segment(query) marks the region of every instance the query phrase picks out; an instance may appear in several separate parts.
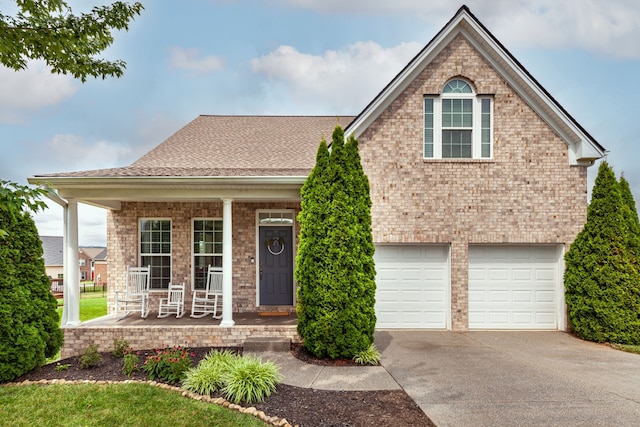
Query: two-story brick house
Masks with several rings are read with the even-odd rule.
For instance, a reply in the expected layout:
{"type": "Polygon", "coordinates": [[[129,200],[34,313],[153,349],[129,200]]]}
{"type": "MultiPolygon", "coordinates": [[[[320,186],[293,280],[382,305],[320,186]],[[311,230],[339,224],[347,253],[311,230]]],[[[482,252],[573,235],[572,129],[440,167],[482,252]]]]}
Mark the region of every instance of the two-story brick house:
{"type": "Polygon", "coordinates": [[[604,155],[605,149],[559,105],[465,6],[356,117],[199,116],[129,167],[37,176],[29,182],[50,181],[73,220],[78,201],[108,208],[109,300],[112,309],[114,290],[122,286],[127,265],[152,265],[152,307],[171,281],[186,282],[191,290],[203,286],[204,268],[210,264],[222,267],[224,288],[222,326],[233,327],[233,313],[276,310],[295,311],[294,272],[301,186],[313,166],[319,141],[339,123],[358,138],[363,167],[371,183],[373,235],[376,246],[377,287],[376,306],[379,328],[496,329],[565,329],[562,256],[585,222],[587,202],[587,168],[604,155]],[[269,242],[284,242],[274,251],[269,242]]]}

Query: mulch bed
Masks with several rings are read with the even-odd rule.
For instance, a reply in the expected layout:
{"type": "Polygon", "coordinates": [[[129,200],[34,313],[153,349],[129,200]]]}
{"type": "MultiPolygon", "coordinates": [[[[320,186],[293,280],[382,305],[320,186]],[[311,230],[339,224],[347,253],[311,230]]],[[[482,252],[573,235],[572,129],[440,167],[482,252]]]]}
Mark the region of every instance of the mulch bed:
{"type": "MultiPolygon", "coordinates": [[[[303,388],[280,384],[275,392],[265,402],[251,405],[271,416],[286,418],[289,423],[303,427],[411,426],[435,426],[432,422],[403,390],[363,391],[332,391],[303,388]]],[[[135,372],[130,378],[121,373],[123,359],[114,357],[111,353],[101,353],[102,363],[90,369],[80,369],[80,357],[73,357],[46,365],[19,378],[15,382],[27,380],[36,381],[42,379],[88,380],[122,381],[130,379],[143,381],[147,379],[143,372],[135,372]],[[57,365],[70,364],[69,368],[61,371],[55,370],[57,365]]],[[[345,366],[355,365],[351,360],[332,360],[316,359],[299,346],[292,346],[292,352],[295,356],[308,363],[345,366]]],[[[189,351],[195,354],[192,358],[194,367],[212,348],[194,348],[189,351]]],[[[141,360],[152,351],[142,351],[141,360]]]]}

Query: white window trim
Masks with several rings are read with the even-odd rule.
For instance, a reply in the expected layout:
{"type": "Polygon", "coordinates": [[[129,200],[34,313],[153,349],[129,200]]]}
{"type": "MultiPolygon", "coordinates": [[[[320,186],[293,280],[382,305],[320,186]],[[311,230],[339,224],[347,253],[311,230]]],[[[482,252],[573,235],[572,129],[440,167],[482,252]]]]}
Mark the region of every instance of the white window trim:
{"type": "MultiPolygon", "coordinates": [[[[206,256],[210,255],[212,256],[219,255],[214,253],[208,254],[202,254],[194,252],[195,240],[195,221],[218,221],[223,222],[223,218],[219,217],[194,217],[191,221],[191,290],[194,291],[195,289],[195,257],[202,255],[206,256]]],[[[223,255],[222,253],[218,254],[222,257],[223,255]]],[[[224,235],[224,230],[222,232],[224,235]]]]}
{"type": "MultiPolygon", "coordinates": [[[[173,223],[171,218],[161,217],[144,217],[138,219],[138,249],[138,265],[142,267],[142,257],[146,255],[147,256],[169,256],[170,279],[170,283],[173,279],[173,239],[174,241],[173,232],[173,223]],[[170,229],[170,237],[171,241],[169,254],[162,254],[142,253],[142,242],[141,240],[142,224],[143,221],[169,221],[170,229]]],[[[159,292],[166,293],[167,289],[166,288],[160,289],[155,289],[151,288],[151,283],[148,290],[152,293],[155,292],[159,292]]],[[[149,279],[151,282],[151,277],[149,279]]]]}
{"type": "MultiPolygon", "coordinates": [[[[423,134],[422,145],[423,159],[427,160],[440,159],[451,161],[480,160],[489,160],[493,159],[494,149],[494,107],[493,96],[488,95],[464,94],[455,93],[451,94],[432,96],[424,96],[425,99],[433,99],[433,157],[426,157],[424,147],[425,136],[424,119],[423,120],[423,134]],[[442,99],[473,99],[473,106],[472,149],[472,154],[470,158],[442,158],[442,99]],[[487,157],[482,157],[482,100],[490,99],[490,155],[487,157]]],[[[424,116],[424,100],[423,101],[423,118],[424,116]]],[[[457,129],[464,130],[469,128],[455,128],[457,129]]]]}

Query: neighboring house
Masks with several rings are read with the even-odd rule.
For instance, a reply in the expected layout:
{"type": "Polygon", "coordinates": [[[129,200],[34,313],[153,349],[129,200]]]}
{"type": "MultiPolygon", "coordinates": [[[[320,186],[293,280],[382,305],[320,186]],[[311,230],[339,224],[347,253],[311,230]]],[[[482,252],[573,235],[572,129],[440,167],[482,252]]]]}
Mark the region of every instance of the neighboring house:
{"type": "Polygon", "coordinates": [[[106,286],[107,282],[107,248],[102,248],[104,249],[93,258],[94,272],[94,281],[96,285],[102,286],[106,286]]]}
{"type": "MultiPolygon", "coordinates": [[[[79,247],[78,254],[79,276],[80,280],[93,280],[96,276],[96,269],[100,268],[102,273],[103,281],[106,281],[106,266],[107,248],[103,247],[79,247]],[[96,267],[97,262],[102,267],[96,267]]],[[[61,279],[64,277],[63,264],[63,254],[64,248],[62,236],[39,236],[42,242],[46,273],[51,279],[61,279]]]]}
{"type": "Polygon", "coordinates": [[[49,278],[54,279],[63,278],[63,236],[39,236],[42,243],[43,251],[43,255],[45,266],[46,274],[49,278]]]}
{"type": "Polygon", "coordinates": [[[80,278],[81,281],[95,281],[95,259],[106,259],[106,247],[80,247],[79,252],[80,278]]]}
{"type": "MultiPolygon", "coordinates": [[[[126,268],[131,265],[152,265],[152,307],[171,281],[186,282],[191,290],[203,287],[206,267],[212,265],[223,268],[223,326],[234,326],[233,313],[276,310],[294,311],[296,301],[293,274],[299,228],[300,188],[313,166],[321,137],[329,139],[336,123],[358,139],[363,166],[371,185],[373,236],[376,247],[377,288],[376,307],[379,328],[488,329],[566,329],[562,256],[586,221],[587,193],[587,168],[604,155],[605,150],[558,103],[464,6],[408,65],[355,117],[200,116],[128,167],[44,175],[29,178],[30,183],[50,182],[73,219],[77,201],[107,208],[109,305],[112,311],[115,288],[123,288],[126,268]]],[[[68,231],[73,235],[73,220],[68,231]]]]}

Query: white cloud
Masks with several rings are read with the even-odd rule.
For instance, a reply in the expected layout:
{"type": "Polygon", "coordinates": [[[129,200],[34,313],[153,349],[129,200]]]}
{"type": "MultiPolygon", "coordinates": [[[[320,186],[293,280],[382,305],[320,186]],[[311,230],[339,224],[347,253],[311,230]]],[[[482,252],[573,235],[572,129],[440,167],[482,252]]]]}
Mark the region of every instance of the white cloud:
{"type": "MultiPolygon", "coordinates": [[[[49,165],[54,164],[57,171],[64,171],[107,168],[121,166],[125,163],[130,163],[132,148],[127,146],[122,146],[112,142],[102,140],[93,142],[88,141],[81,136],[70,134],[57,134],[43,144],[38,155],[38,157],[49,165]]],[[[33,156],[33,152],[29,155],[33,156]]]]}
{"type": "MultiPolygon", "coordinates": [[[[521,46],[551,48],[578,48],[617,58],[640,59],[640,28],[637,22],[640,14],[640,3],[636,0],[523,0],[519,1],[505,0],[466,0],[471,12],[497,37],[511,47],[521,46]]],[[[445,0],[416,1],[412,0],[396,0],[392,2],[379,0],[354,0],[347,2],[340,0],[278,0],[278,3],[326,14],[386,16],[400,17],[405,16],[418,17],[440,29],[450,19],[461,4],[445,0]]]]}
{"type": "Polygon", "coordinates": [[[335,111],[341,114],[355,114],[380,91],[422,47],[419,43],[406,43],[387,49],[373,42],[358,42],[341,50],[325,52],[322,56],[303,53],[290,46],[281,46],[272,53],[250,61],[253,72],[266,76],[277,87],[279,83],[284,83],[292,100],[298,105],[315,108],[319,111],[335,111]]]}
{"type": "Polygon", "coordinates": [[[49,68],[40,62],[30,62],[27,70],[17,71],[0,66],[0,123],[13,124],[26,122],[29,114],[41,108],[55,105],[72,96],[77,92],[79,85],[75,83],[72,77],[65,75],[52,74],[49,68]]]}
{"type": "Polygon", "coordinates": [[[169,64],[172,69],[176,69],[190,71],[196,74],[201,75],[208,74],[215,71],[218,71],[224,68],[224,61],[220,58],[212,55],[206,56],[201,56],[200,50],[193,48],[170,47],[168,50],[170,55],[169,64]]]}

